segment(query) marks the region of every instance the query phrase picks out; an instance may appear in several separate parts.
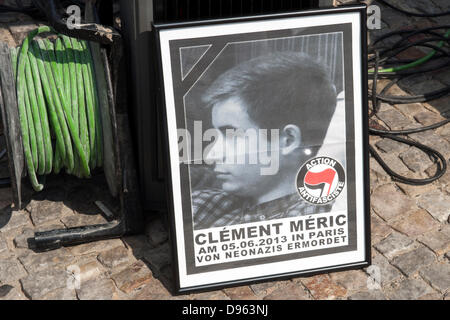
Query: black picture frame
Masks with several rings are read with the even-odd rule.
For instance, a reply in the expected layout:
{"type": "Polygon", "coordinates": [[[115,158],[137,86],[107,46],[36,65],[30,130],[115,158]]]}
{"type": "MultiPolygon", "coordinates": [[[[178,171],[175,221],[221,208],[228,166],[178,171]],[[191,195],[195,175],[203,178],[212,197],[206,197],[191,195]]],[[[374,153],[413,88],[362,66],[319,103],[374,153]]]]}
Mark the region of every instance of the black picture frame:
{"type": "MultiPolygon", "coordinates": [[[[175,290],[177,294],[221,288],[276,279],[280,280],[298,276],[309,276],[334,271],[341,271],[368,267],[371,263],[369,165],[368,108],[367,95],[368,89],[367,80],[367,52],[366,5],[352,5],[343,7],[277,14],[179,23],[167,23],[153,26],[157,65],[158,88],[157,111],[162,122],[166,167],[166,182],[175,285],[175,290]],[[219,38],[230,34],[212,35],[201,37],[185,36],[188,31],[218,27],[224,29],[239,24],[249,24],[272,25],[278,21],[313,21],[316,28],[333,28],[346,25],[342,33],[343,60],[351,61],[352,68],[351,77],[344,76],[343,86],[347,89],[346,85],[351,81],[352,96],[345,98],[346,129],[350,122],[354,139],[358,139],[358,149],[346,140],[346,157],[349,149],[357,149],[352,155],[359,160],[353,162],[355,183],[349,182],[355,192],[354,235],[352,250],[348,244],[346,251],[313,256],[320,262],[314,268],[314,260],[308,268],[298,266],[297,270],[274,267],[278,262],[257,263],[244,266],[245,262],[228,263],[228,267],[215,270],[201,267],[194,266],[189,276],[187,270],[193,265],[188,263],[185,246],[192,241],[193,236],[186,243],[186,236],[180,240],[180,234],[185,234],[186,225],[191,224],[188,229],[193,233],[199,230],[194,230],[192,214],[191,221],[184,215],[181,182],[180,165],[172,165],[179,160],[180,154],[174,150],[174,129],[178,129],[177,105],[175,101],[175,87],[181,85],[173,83],[172,72],[173,61],[169,43],[187,39],[186,43],[174,44],[178,52],[183,45],[189,46],[189,41],[214,37],[219,38]],[[228,271],[234,275],[242,269],[246,269],[244,277],[229,275],[222,277],[228,271]],[[344,23],[335,23],[331,18],[345,18],[352,16],[350,20],[344,23]],[[345,39],[350,39],[351,59],[347,57],[349,53],[345,48],[345,39]],[[346,259],[342,264],[333,260],[345,255],[346,259]],[[319,259],[329,257],[331,261],[328,265],[319,259]],[[172,40],[163,37],[167,31],[171,32],[172,40]],[[354,261],[345,254],[356,252],[354,261]],[[176,192],[174,178],[178,179],[179,188],[176,192]],[[352,110],[352,119],[347,115],[349,106],[352,110]],[[167,60],[171,66],[170,76],[168,76],[167,60]],[[182,37],[176,38],[176,32],[184,32],[182,37]],[[272,269],[272,273],[262,272],[261,269],[272,269]],[[182,206],[176,208],[175,201],[182,206]],[[255,276],[249,276],[254,269],[255,276]],[[185,281],[189,277],[196,280],[185,281]],[[317,22],[322,19],[323,25],[317,22]],[[181,254],[184,260],[180,259],[181,254]]],[[[286,261],[300,265],[312,257],[306,257],[286,261]]],[[[256,31],[247,33],[242,31],[238,33],[243,43],[247,34],[254,35],[256,31]]],[[[308,25],[301,25],[304,35],[308,35],[308,25]]],[[[194,41],[197,47],[201,47],[203,43],[194,41]]],[[[177,76],[183,72],[180,65],[177,76]]],[[[277,31],[272,27],[266,31],[277,31]]],[[[349,64],[344,62],[344,70],[349,64]]],[[[192,189],[189,198],[192,202],[192,189]]],[[[183,108],[186,109],[183,96],[183,108]]],[[[272,40],[269,35],[266,39],[272,40]]],[[[194,255],[191,259],[195,261],[194,255]]],[[[190,170],[188,174],[190,180],[190,170]]]]}

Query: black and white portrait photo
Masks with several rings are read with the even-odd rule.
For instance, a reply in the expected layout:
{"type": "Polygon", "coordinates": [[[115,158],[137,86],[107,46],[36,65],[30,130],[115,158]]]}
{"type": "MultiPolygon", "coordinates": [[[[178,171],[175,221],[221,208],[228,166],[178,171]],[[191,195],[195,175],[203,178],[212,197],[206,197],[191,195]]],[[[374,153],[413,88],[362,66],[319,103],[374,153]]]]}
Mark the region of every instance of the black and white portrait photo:
{"type": "MultiPolygon", "coordinates": [[[[344,121],[332,129],[333,141],[324,141],[338,107],[341,114],[345,113],[343,101],[344,94],[343,87],[342,32],[317,35],[297,36],[245,42],[229,43],[219,55],[185,98],[187,119],[194,129],[194,123],[201,123],[202,130],[216,128],[215,140],[207,153],[203,152],[204,160],[201,164],[190,163],[194,229],[201,229],[306,215],[330,211],[334,203],[319,205],[310,204],[299,196],[295,180],[300,167],[308,160],[316,157],[324,144],[338,144],[345,150],[345,136],[339,137],[340,133],[345,132],[344,121]]],[[[188,55],[189,51],[182,50],[182,55],[188,55]]]]}
{"type": "Polygon", "coordinates": [[[330,264],[321,258],[333,254],[344,263],[365,260],[364,234],[365,206],[363,134],[363,114],[361,58],[360,17],[357,11],[346,14],[331,14],[328,20],[318,14],[286,18],[223,23],[161,28],[158,39],[160,52],[164,101],[163,107],[167,138],[170,204],[181,287],[189,287],[214,282],[219,275],[223,282],[269,275],[266,265],[278,266],[284,272],[297,272],[300,260],[304,270],[324,267],[330,264]]]}

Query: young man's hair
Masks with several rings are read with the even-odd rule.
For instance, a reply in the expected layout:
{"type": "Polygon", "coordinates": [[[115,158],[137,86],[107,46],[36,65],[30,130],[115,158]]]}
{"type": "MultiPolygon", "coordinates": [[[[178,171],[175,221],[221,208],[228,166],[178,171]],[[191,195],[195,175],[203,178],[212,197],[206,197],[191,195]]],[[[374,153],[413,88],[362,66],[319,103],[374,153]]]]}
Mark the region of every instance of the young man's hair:
{"type": "Polygon", "coordinates": [[[330,78],[328,70],[320,63],[304,53],[286,52],[261,56],[242,63],[230,69],[216,79],[208,89],[203,96],[204,103],[211,107],[232,97],[238,97],[247,105],[249,117],[263,129],[282,129],[289,124],[295,124],[301,129],[302,137],[302,145],[317,151],[323,142],[336,107],[337,99],[336,89],[330,78]]]}

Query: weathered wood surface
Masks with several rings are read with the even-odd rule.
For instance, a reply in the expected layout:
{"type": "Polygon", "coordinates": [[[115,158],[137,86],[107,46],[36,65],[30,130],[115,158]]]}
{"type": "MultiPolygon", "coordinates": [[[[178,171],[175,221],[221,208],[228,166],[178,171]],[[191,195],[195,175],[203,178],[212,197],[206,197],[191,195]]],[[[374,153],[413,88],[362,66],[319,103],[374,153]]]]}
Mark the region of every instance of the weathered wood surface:
{"type": "Polygon", "coordinates": [[[2,114],[3,125],[9,160],[9,165],[14,204],[20,209],[22,205],[21,186],[21,180],[25,170],[23,147],[19,116],[18,112],[15,85],[15,81],[11,64],[10,49],[6,43],[0,41],[0,106],[2,114]]]}

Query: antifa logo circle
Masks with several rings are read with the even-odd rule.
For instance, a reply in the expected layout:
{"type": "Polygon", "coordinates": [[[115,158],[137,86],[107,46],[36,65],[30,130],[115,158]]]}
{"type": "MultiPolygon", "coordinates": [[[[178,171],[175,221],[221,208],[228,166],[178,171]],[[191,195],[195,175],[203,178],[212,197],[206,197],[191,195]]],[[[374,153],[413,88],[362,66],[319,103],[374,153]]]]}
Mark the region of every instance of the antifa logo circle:
{"type": "Polygon", "coordinates": [[[300,170],[297,177],[297,190],[302,199],[310,203],[317,205],[324,205],[336,200],[342,192],[345,186],[345,171],[341,164],[335,159],[327,157],[317,157],[304,164],[300,170]]]}

